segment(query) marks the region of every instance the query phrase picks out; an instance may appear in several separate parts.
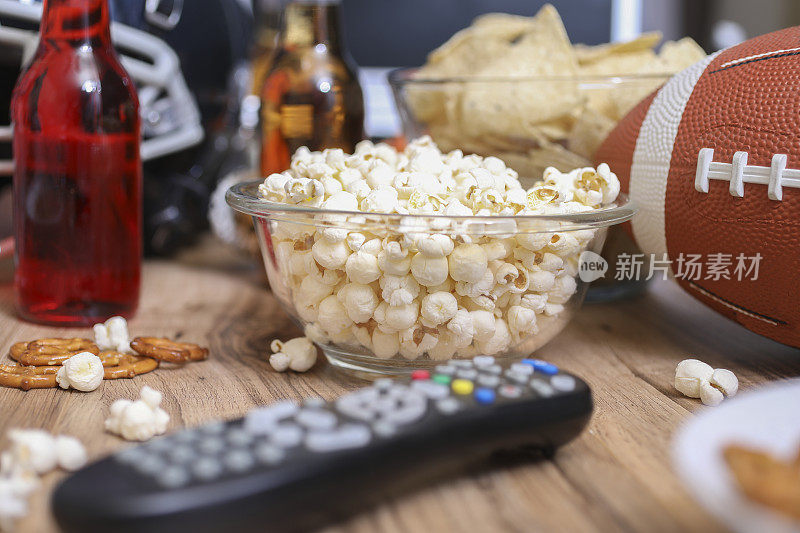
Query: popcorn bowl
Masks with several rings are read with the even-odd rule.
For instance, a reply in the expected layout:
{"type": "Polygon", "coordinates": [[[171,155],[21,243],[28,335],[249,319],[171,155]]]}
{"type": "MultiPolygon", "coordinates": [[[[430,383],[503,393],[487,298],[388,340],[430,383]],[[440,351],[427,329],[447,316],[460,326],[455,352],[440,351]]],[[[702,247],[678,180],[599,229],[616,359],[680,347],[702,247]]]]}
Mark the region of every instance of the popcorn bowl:
{"type": "Polygon", "coordinates": [[[600,252],[609,227],[630,220],[635,210],[625,195],[619,195],[614,203],[592,211],[564,214],[498,216],[460,216],[361,212],[304,207],[268,201],[258,195],[259,182],[245,182],[229,188],[225,199],[234,209],[252,217],[271,289],[288,314],[319,347],[332,365],[365,377],[405,374],[417,368],[433,367],[452,358],[471,358],[485,353],[501,360],[528,356],[560,332],[582,303],[600,252]],[[431,248],[442,253],[426,254],[431,248]]]}

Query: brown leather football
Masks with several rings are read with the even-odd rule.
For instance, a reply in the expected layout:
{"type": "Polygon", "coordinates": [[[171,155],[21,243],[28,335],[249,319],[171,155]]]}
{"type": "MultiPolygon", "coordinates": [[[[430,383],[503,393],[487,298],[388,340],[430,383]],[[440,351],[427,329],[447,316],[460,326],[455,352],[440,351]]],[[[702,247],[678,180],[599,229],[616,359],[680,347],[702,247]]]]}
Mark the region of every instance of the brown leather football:
{"type": "Polygon", "coordinates": [[[800,26],[764,35],[711,55],[681,72],[632,110],[602,144],[595,157],[597,162],[608,162],[639,209],[631,224],[635,240],[645,253],[668,258],[677,281],[692,295],[751,330],[786,344],[800,347],[800,163],[800,26]],[[689,259],[701,265],[700,275],[687,267],[689,259]]]}

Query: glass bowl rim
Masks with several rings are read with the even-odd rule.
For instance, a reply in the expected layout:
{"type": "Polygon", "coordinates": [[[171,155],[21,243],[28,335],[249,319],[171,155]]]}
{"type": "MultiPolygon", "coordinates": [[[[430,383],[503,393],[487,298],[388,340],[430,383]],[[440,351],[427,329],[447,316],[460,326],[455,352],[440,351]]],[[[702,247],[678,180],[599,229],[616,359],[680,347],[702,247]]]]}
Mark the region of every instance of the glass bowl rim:
{"type": "Polygon", "coordinates": [[[666,81],[677,72],[629,74],[591,75],[563,76],[522,76],[518,77],[504,76],[481,77],[471,76],[424,77],[416,78],[411,76],[422,67],[402,67],[393,69],[386,74],[390,86],[399,86],[407,84],[424,85],[434,85],[446,83],[532,83],[558,82],[597,83],[614,83],[621,84],[627,82],[640,82],[658,80],[666,81]]]}
{"type": "MultiPolygon", "coordinates": [[[[542,232],[553,231],[571,231],[583,229],[602,228],[622,223],[631,219],[636,212],[636,206],[626,194],[620,193],[616,201],[607,207],[579,213],[530,215],[491,215],[487,216],[469,215],[439,215],[417,214],[379,213],[356,211],[328,210],[311,207],[304,207],[268,201],[256,195],[261,180],[243,182],[232,186],[226,192],[226,202],[237,211],[258,218],[269,218],[282,221],[309,224],[304,217],[309,216],[321,218],[313,225],[334,227],[352,226],[356,232],[359,226],[367,227],[367,218],[372,225],[378,223],[387,230],[412,231],[416,228],[425,228],[432,220],[452,224],[481,224],[487,235],[509,233],[509,223],[517,226],[521,223],[542,232]],[[327,219],[319,216],[337,215],[327,219]],[[549,228],[546,223],[553,224],[549,228]]],[[[437,229],[431,230],[435,232],[441,232],[437,229]]]]}

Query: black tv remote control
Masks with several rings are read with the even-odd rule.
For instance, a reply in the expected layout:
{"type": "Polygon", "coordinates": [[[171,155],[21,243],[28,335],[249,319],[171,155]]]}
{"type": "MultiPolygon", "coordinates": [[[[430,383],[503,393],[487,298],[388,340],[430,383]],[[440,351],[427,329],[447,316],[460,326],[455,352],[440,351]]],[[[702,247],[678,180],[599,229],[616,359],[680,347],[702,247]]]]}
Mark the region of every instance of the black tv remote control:
{"type": "Polygon", "coordinates": [[[586,383],[546,362],[527,359],[504,368],[487,355],[468,360],[453,360],[430,371],[418,370],[407,380],[380,379],[333,402],[310,398],[301,404],[285,401],[253,410],[242,418],[184,430],[121,451],[80,470],[57,486],[51,503],[59,525],[68,532],[119,531],[274,531],[301,530],[331,523],[413,487],[449,473],[468,462],[497,450],[534,446],[550,451],[580,434],[592,411],[591,393],[586,383]]]}

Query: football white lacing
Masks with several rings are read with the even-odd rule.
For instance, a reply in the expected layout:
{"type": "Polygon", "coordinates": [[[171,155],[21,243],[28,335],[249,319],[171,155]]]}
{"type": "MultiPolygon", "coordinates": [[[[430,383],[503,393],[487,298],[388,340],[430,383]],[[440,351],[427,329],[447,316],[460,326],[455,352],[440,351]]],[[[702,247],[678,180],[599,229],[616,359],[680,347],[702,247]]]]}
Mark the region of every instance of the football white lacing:
{"type": "Polygon", "coordinates": [[[768,186],[768,197],[772,200],[782,200],[782,187],[800,188],[800,169],[786,169],[787,159],[786,154],[774,154],[769,167],[747,164],[748,153],[744,151],[737,151],[732,158],[732,163],[713,162],[714,149],[710,148],[703,148],[699,151],[695,181],[695,189],[700,192],[708,193],[710,180],[728,181],[730,194],[735,197],[744,197],[744,183],[754,183],[768,186]]]}

